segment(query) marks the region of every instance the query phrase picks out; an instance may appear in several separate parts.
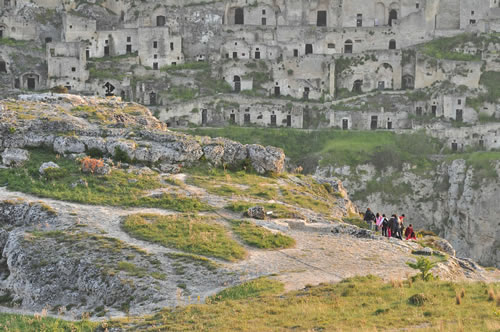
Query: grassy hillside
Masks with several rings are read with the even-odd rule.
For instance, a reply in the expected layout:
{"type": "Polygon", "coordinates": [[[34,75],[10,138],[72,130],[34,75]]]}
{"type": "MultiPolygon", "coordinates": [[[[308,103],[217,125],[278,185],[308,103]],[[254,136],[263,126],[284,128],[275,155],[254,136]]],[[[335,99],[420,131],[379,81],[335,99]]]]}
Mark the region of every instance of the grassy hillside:
{"type": "Polygon", "coordinates": [[[0,315],[0,327],[7,331],[98,331],[98,326],[119,327],[129,331],[145,330],[150,331],[166,330],[181,331],[279,331],[291,330],[304,331],[368,331],[392,329],[417,328],[421,331],[498,331],[500,327],[500,284],[470,283],[456,283],[439,281],[417,282],[394,280],[388,283],[372,276],[350,278],[336,284],[325,284],[283,294],[283,286],[273,279],[260,278],[225,290],[207,300],[207,304],[198,304],[172,309],[164,309],[152,316],[134,317],[97,324],[82,322],[70,323],[49,318],[32,318],[25,316],[4,314],[0,315]]]}

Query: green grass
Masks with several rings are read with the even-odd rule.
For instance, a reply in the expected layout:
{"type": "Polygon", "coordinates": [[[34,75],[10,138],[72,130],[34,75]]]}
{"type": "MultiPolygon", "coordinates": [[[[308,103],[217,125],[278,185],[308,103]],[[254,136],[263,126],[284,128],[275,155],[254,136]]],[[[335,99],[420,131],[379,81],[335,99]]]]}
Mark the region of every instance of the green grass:
{"type": "Polygon", "coordinates": [[[343,222],[356,226],[360,228],[366,229],[370,229],[370,225],[368,223],[358,216],[352,216],[342,219],[343,222]]]}
{"type": "Polygon", "coordinates": [[[404,282],[401,287],[384,282],[376,277],[369,276],[352,278],[336,284],[322,285],[280,295],[275,287],[270,287],[271,295],[251,291],[259,285],[236,290],[230,289],[224,294],[219,293],[220,301],[204,304],[199,304],[173,309],[165,309],[153,316],[130,321],[115,321],[110,325],[119,326],[129,326],[131,330],[149,327],[154,324],[157,330],[194,331],[283,331],[287,330],[306,331],[360,331],[393,330],[416,328],[421,331],[498,331],[500,324],[498,318],[499,309],[494,301],[489,301],[487,291],[490,287],[498,293],[500,289],[500,283],[489,285],[482,283],[458,283],[438,281],[408,283],[404,282]],[[409,299],[416,294],[422,294],[426,300],[420,305],[411,304],[409,299]],[[465,294],[460,305],[456,305],[456,293],[463,289],[465,294]],[[256,296],[248,297],[253,292],[256,296]]]}
{"type": "Polygon", "coordinates": [[[169,209],[183,212],[190,211],[211,210],[209,206],[196,199],[177,194],[164,194],[160,196],[147,196],[147,191],[163,187],[157,174],[148,174],[138,175],[115,169],[109,175],[101,176],[83,174],[78,163],[72,160],[57,157],[54,153],[44,150],[32,150],[29,161],[24,168],[0,169],[0,185],[6,184],[9,190],[29,193],[41,197],[46,197],[65,201],[69,201],[95,205],[101,205],[160,208],[169,209]],[[53,160],[66,172],[65,176],[52,179],[48,179],[40,175],[38,171],[40,164],[53,160]],[[71,185],[81,179],[88,183],[88,187],[79,185],[72,189],[71,185]]]}
{"type": "Polygon", "coordinates": [[[207,302],[217,302],[229,300],[239,300],[243,299],[254,298],[266,295],[274,295],[279,294],[283,292],[284,288],[283,284],[281,282],[264,277],[262,277],[244,283],[242,284],[225,289],[224,290],[209,298],[207,302]]]}
{"type": "Polygon", "coordinates": [[[293,209],[288,207],[281,204],[273,203],[255,203],[244,201],[238,201],[236,202],[232,202],[228,204],[225,208],[232,211],[242,213],[243,213],[245,216],[249,208],[256,206],[262,206],[267,211],[271,211],[274,213],[269,216],[276,219],[293,218],[298,218],[303,217],[293,209]]]}
{"type": "Polygon", "coordinates": [[[438,38],[424,44],[420,47],[424,54],[437,59],[455,60],[462,61],[481,61],[481,54],[474,55],[463,53],[458,52],[454,51],[455,48],[463,46],[467,43],[470,42],[476,43],[480,42],[480,38],[473,34],[465,33],[452,37],[438,38]]]}
{"type": "Polygon", "coordinates": [[[374,161],[379,168],[390,166],[400,167],[403,162],[410,162],[422,168],[428,167],[431,163],[429,155],[438,153],[442,144],[421,132],[399,135],[391,132],[375,131],[353,131],[331,130],[306,131],[294,129],[245,128],[228,127],[220,129],[189,129],[184,131],[193,134],[214,137],[226,137],[247,144],[255,144],[270,145],[282,148],[293,163],[303,166],[306,171],[314,171],[320,158],[321,165],[354,166],[374,161]]]}
{"type": "Polygon", "coordinates": [[[274,233],[262,227],[248,221],[234,220],[231,223],[233,230],[245,243],[251,246],[263,249],[278,249],[289,248],[295,245],[295,240],[288,236],[278,233],[274,233]]]}
{"type": "Polygon", "coordinates": [[[246,253],[243,247],[229,237],[227,230],[222,226],[214,222],[211,218],[184,214],[185,215],[171,215],[167,216],[147,214],[137,214],[128,216],[122,223],[122,229],[134,237],[143,240],[160,244],[166,247],[175,248],[190,253],[215,257],[231,261],[236,261],[244,258],[246,253]]]}
{"type": "Polygon", "coordinates": [[[120,261],[117,265],[117,270],[119,271],[123,271],[132,276],[141,277],[145,276],[146,275],[146,271],[133,263],[124,261],[120,261]]]}
{"type": "Polygon", "coordinates": [[[37,331],[56,332],[84,332],[97,331],[99,327],[103,327],[106,323],[101,323],[86,321],[69,322],[64,320],[47,317],[39,318],[38,319],[31,316],[0,313],[0,330],[8,332],[33,332],[37,331]]]}

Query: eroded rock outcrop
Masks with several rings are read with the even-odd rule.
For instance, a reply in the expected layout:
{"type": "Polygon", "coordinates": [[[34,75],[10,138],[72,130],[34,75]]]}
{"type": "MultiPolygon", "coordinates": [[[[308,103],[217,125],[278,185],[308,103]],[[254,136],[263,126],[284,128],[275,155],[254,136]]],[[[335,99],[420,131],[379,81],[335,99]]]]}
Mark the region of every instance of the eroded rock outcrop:
{"type": "Polygon", "coordinates": [[[195,137],[181,133],[171,132],[144,107],[133,103],[124,103],[113,99],[109,100],[87,97],[76,97],[64,95],[59,99],[46,96],[21,96],[22,100],[33,101],[44,100],[45,104],[29,102],[25,105],[34,116],[32,120],[20,120],[15,110],[10,110],[8,102],[3,102],[4,111],[0,116],[0,120],[9,124],[0,124],[1,149],[6,148],[4,163],[22,164],[20,149],[46,146],[61,154],[79,154],[89,152],[115,157],[119,156],[123,160],[162,165],[165,169],[175,171],[175,167],[164,165],[188,166],[205,160],[215,166],[225,165],[234,168],[239,168],[248,163],[259,173],[280,173],[284,170],[285,157],[284,152],[279,148],[256,145],[245,145],[225,139],[212,139],[208,137],[195,137]],[[110,119],[105,121],[92,121],[87,113],[89,109],[96,112],[102,109],[110,119]],[[116,114],[127,114],[127,123],[121,122],[116,114]]]}

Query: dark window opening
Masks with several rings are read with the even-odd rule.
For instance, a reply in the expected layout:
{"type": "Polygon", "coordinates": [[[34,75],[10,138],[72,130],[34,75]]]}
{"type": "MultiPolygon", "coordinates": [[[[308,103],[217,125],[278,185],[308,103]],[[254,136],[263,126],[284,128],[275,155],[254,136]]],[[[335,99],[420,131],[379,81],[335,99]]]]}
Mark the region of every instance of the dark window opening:
{"type": "Polygon", "coordinates": [[[239,76],[234,76],[233,80],[234,86],[234,91],[236,92],[240,92],[241,90],[241,80],[239,76]]]}
{"type": "Polygon", "coordinates": [[[238,58],[237,52],[233,52],[233,56],[232,54],[233,59],[238,58]]]}
{"type": "Polygon", "coordinates": [[[390,40],[389,43],[389,49],[391,50],[395,50],[396,48],[396,41],[394,40],[390,40]]]}
{"type": "Polygon", "coordinates": [[[318,27],[322,27],[327,25],[327,12],[325,11],[318,11],[317,14],[317,25],[318,27]]]}
{"type": "Polygon", "coordinates": [[[154,106],[157,104],[156,98],[156,94],[155,92],[151,92],[149,95],[149,105],[154,106]]]}
{"type": "Polygon", "coordinates": [[[109,56],[110,54],[109,46],[105,46],[104,49],[104,56],[109,56]]]}
{"type": "Polygon", "coordinates": [[[452,144],[452,151],[458,151],[458,143],[454,142],[452,144]]]}
{"type": "Polygon", "coordinates": [[[361,80],[356,80],[353,85],[352,93],[353,92],[358,93],[362,93],[362,91],[363,81],[361,80]]]}
{"type": "Polygon", "coordinates": [[[72,72],[76,72],[76,67],[72,67],[71,70],[72,72]]]}
{"type": "Polygon", "coordinates": [[[335,49],[335,44],[333,43],[328,43],[327,47],[330,49],[335,49]]]}
{"type": "Polygon", "coordinates": [[[293,51],[293,55],[294,57],[298,57],[298,49],[294,49],[293,51]]]}
{"type": "Polygon", "coordinates": [[[476,24],[476,20],[475,19],[471,19],[470,22],[470,24],[476,24]]]}
{"type": "Polygon", "coordinates": [[[358,27],[362,27],[362,22],[363,22],[362,18],[362,14],[357,14],[356,26],[358,27]]]}
{"type": "Polygon", "coordinates": [[[456,112],[456,121],[459,122],[463,122],[463,110],[459,109],[457,109],[456,112]]]}
{"type": "Polygon", "coordinates": [[[159,67],[157,62],[154,62],[153,65],[153,70],[158,70],[159,67]]]}
{"type": "Polygon", "coordinates": [[[389,12],[389,18],[388,25],[391,26],[393,25],[393,21],[397,20],[398,16],[397,10],[394,9],[389,12]]]}
{"type": "Polygon", "coordinates": [[[403,89],[414,89],[414,80],[413,76],[409,75],[405,75],[404,77],[403,75],[403,89]]]}
{"type": "Polygon", "coordinates": [[[287,127],[291,127],[292,123],[292,119],[291,115],[287,115],[286,122],[287,127]]]}
{"type": "Polygon", "coordinates": [[[235,11],[235,24],[238,24],[243,25],[244,23],[244,12],[242,8],[236,8],[235,11]]]}
{"type": "Polygon", "coordinates": [[[353,53],[353,42],[351,40],[347,40],[344,45],[344,53],[348,54],[353,53]]]}
{"type": "Polygon", "coordinates": [[[235,124],[236,122],[236,118],[234,113],[233,113],[231,114],[230,115],[230,124],[235,124]]]}
{"type": "Polygon", "coordinates": [[[153,41],[153,48],[158,48],[158,42],[157,41],[153,41]]]}
{"type": "Polygon", "coordinates": [[[244,115],[244,123],[245,125],[249,125],[251,121],[250,120],[250,115],[251,114],[247,113],[245,114],[244,115]]]}
{"type": "Polygon", "coordinates": [[[45,39],[45,43],[49,43],[52,42],[52,37],[46,37],[45,39]]]}
{"type": "Polygon", "coordinates": [[[126,45],[126,52],[127,54],[131,54],[132,52],[132,45],[126,45]]]}
{"type": "Polygon", "coordinates": [[[306,44],[305,47],[305,52],[306,56],[308,54],[312,54],[313,52],[313,48],[312,44],[306,44]]]}
{"type": "Polygon", "coordinates": [[[203,109],[202,112],[202,125],[206,125],[208,121],[208,113],[207,109],[203,109]]]}
{"type": "Polygon", "coordinates": [[[281,93],[280,92],[280,87],[278,86],[274,88],[274,95],[277,97],[279,97],[281,93]]]}
{"type": "Polygon", "coordinates": [[[342,122],[342,129],[344,130],[348,130],[349,126],[349,120],[347,119],[343,119],[342,122]]]}
{"type": "Polygon", "coordinates": [[[383,81],[379,81],[378,84],[378,90],[384,90],[385,88],[385,82],[383,81]]]}
{"type": "Polygon", "coordinates": [[[88,49],[86,49],[86,59],[89,59],[90,57],[90,50],[88,49]]]}
{"type": "Polygon", "coordinates": [[[271,126],[275,127],[277,123],[277,120],[276,115],[272,114],[274,115],[271,115],[271,126]]]}
{"type": "Polygon", "coordinates": [[[6,73],[7,71],[6,66],[6,62],[4,61],[0,61],[0,72],[6,73]]]}
{"type": "Polygon", "coordinates": [[[260,59],[260,51],[256,51],[255,54],[255,59],[260,59]]]}
{"type": "Polygon", "coordinates": [[[20,81],[19,79],[15,79],[14,85],[14,89],[15,88],[19,89],[20,87],[20,81]]]}
{"type": "Polygon", "coordinates": [[[156,25],[159,26],[165,26],[166,22],[166,20],[165,16],[157,16],[156,19],[156,25]]]}
{"type": "Polygon", "coordinates": [[[127,38],[127,42],[131,42],[131,38],[129,35],[127,38]]]}
{"type": "Polygon", "coordinates": [[[422,107],[416,107],[416,115],[418,116],[422,116],[422,107]]]}
{"type": "Polygon", "coordinates": [[[262,18],[261,23],[264,27],[265,26],[267,22],[266,18],[262,18]]]}
{"type": "Polygon", "coordinates": [[[387,125],[387,129],[391,130],[392,129],[393,129],[392,125],[392,121],[388,120],[387,125]]]}
{"type": "Polygon", "coordinates": [[[432,115],[435,117],[437,116],[437,106],[435,105],[434,104],[431,108],[432,115]]]}
{"type": "Polygon", "coordinates": [[[173,51],[174,51],[174,43],[172,42],[170,42],[170,50],[173,51]]]}
{"type": "Polygon", "coordinates": [[[304,90],[303,95],[303,99],[308,100],[310,91],[310,88],[309,87],[305,87],[304,90]]]}

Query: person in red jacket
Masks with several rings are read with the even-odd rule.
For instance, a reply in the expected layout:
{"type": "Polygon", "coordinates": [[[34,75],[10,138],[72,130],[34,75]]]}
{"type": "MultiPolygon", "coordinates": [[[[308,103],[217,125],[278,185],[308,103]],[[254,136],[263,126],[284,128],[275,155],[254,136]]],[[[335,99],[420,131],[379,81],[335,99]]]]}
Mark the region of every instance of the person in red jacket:
{"type": "Polygon", "coordinates": [[[411,224],[406,228],[405,232],[405,236],[406,240],[416,240],[416,236],[413,229],[412,224],[411,224]]]}

